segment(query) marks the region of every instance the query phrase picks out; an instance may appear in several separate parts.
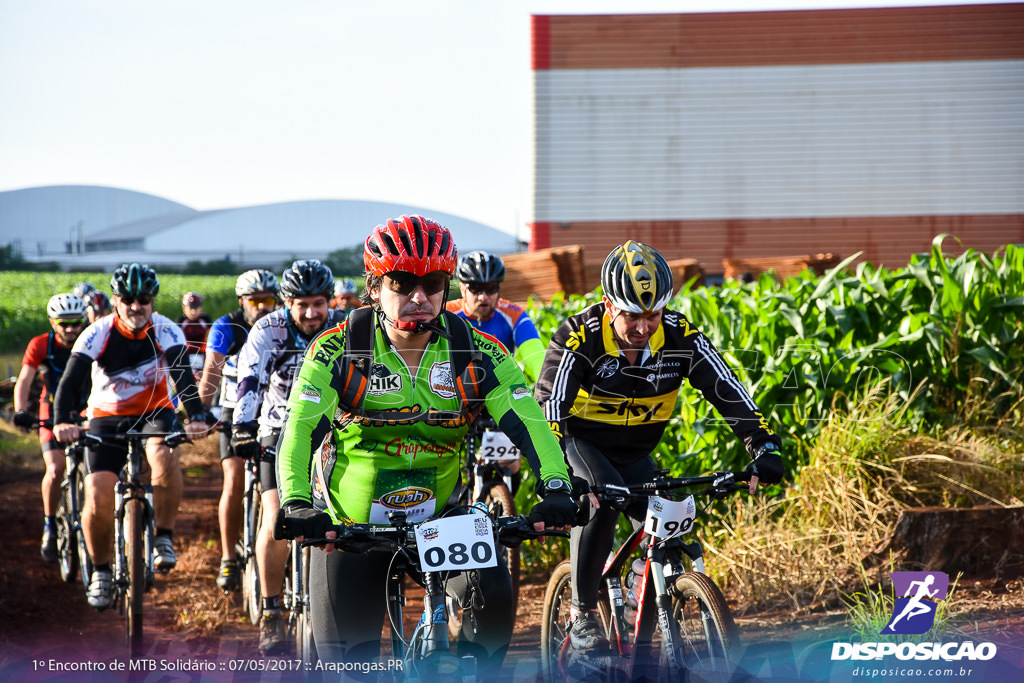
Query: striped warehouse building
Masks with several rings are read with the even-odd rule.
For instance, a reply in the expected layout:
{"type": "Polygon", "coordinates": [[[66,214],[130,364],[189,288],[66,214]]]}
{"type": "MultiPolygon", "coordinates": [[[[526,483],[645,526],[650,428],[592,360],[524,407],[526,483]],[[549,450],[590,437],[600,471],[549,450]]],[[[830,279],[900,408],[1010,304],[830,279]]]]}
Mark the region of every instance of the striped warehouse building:
{"type": "Polygon", "coordinates": [[[584,243],[589,259],[599,258],[627,238],[650,242],[671,258],[696,257],[709,273],[721,272],[721,260],[828,252],[845,256],[861,250],[865,259],[892,267],[904,266],[911,254],[929,250],[933,235],[951,232],[966,246],[990,252],[1005,243],[1024,242],[1024,3],[876,9],[611,16],[533,16],[532,25],[535,121],[535,169],[531,249],[584,243]]]}

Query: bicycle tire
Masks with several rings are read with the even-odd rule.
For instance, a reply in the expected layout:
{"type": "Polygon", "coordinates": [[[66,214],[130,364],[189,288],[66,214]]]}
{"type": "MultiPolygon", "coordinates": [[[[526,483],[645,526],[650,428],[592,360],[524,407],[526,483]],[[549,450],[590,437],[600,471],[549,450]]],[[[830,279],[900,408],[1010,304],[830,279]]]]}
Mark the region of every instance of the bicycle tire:
{"type": "MultiPolygon", "coordinates": [[[[505,483],[498,483],[489,487],[484,495],[483,501],[494,518],[516,515],[516,506],[512,495],[505,483]]],[[[502,552],[511,576],[513,595],[512,606],[514,615],[518,613],[518,600],[520,588],[520,576],[521,572],[520,547],[510,548],[502,545],[502,552]]]]}
{"type": "Polygon", "coordinates": [[[682,658],[687,668],[697,668],[707,671],[726,670],[729,657],[739,643],[739,637],[733,617],[721,591],[712,579],[699,572],[686,572],[675,579],[673,586],[673,617],[679,633],[682,658]]]}
{"type": "Polygon", "coordinates": [[[130,657],[137,657],[143,653],[143,610],[146,575],[146,569],[143,502],[134,499],[126,501],[124,513],[124,527],[128,574],[128,584],[125,590],[125,612],[126,636],[130,657]]]}
{"type": "Polygon", "coordinates": [[[262,519],[261,488],[257,481],[253,489],[253,500],[247,523],[252,524],[254,544],[251,555],[246,558],[243,574],[243,588],[246,611],[252,624],[258,625],[262,614],[262,596],[258,566],[256,559],[255,548],[256,540],[262,519]]]}
{"type": "Polygon", "coordinates": [[[67,583],[73,583],[77,577],[79,560],[78,556],[77,537],[78,533],[75,526],[73,501],[74,471],[68,472],[67,480],[63,483],[56,513],[57,537],[59,572],[62,580],[67,583]]]}
{"type": "Polygon", "coordinates": [[[543,605],[541,627],[541,660],[542,672],[549,681],[561,677],[559,661],[567,644],[571,605],[571,566],[569,560],[563,560],[553,570],[546,589],[543,605]]]}
{"type": "MultiPolygon", "coordinates": [[[[92,573],[92,562],[88,552],[84,533],[79,527],[79,531],[76,535],[76,541],[79,569],[81,576],[84,590],[87,595],[92,573]]],[[[74,476],[73,483],[76,493],[76,499],[79,506],[84,506],[85,494],[85,464],[79,461],[72,472],[74,476]]],[[[81,507],[78,511],[79,523],[83,514],[81,507]]]]}

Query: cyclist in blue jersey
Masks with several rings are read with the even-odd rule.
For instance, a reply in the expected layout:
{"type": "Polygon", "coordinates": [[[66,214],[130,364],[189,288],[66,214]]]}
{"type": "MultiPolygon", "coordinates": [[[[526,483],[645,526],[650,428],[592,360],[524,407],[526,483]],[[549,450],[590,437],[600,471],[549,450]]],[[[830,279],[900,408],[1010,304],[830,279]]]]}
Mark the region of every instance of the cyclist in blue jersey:
{"type": "Polygon", "coordinates": [[[473,326],[497,339],[518,362],[531,383],[535,383],[539,376],[545,353],[545,347],[532,320],[527,312],[515,303],[500,297],[501,283],[505,280],[506,270],[503,261],[497,256],[484,251],[474,251],[462,258],[458,265],[456,273],[462,298],[447,304],[448,310],[469,321],[473,326]]]}
{"type": "Polygon", "coordinates": [[[257,321],[277,308],[278,283],[276,276],[268,270],[254,269],[243,273],[237,278],[235,290],[240,308],[215,320],[207,336],[205,361],[199,385],[200,398],[209,410],[219,387],[220,421],[222,428],[220,439],[220,453],[223,476],[223,485],[218,511],[222,550],[221,569],[217,578],[217,585],[225,591],[239,590],[240,581],[234,544],[241,533],[243,512],[244,462],[241,457],[237,457],[231,443],[231,424],[237,396],[237,355],[246,341],[250,330],[257,321]]]}

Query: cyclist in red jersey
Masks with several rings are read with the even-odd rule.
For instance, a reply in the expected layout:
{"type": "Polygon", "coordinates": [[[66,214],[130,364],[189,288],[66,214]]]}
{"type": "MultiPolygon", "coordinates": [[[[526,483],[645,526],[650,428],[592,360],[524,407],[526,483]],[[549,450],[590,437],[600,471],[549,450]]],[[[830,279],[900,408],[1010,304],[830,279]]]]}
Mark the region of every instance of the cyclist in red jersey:
{"type": "Polygon", "coordinates": [[[47,305],[47,311],[52,331],[35,337],[28,344],[15,386],[14,399],[14,425],[26,429],[38,428],[41,448],[46,469],[41,485],[44,511],[44,525],[41,548],[42,558],[48,562],[57,562],[57,542],[55,518],[65,466],[64,454],[50,427],[40,426],[39,421],[49,421],[52,416],[52,404],[57,385],[65,369],[73,346],[85,325],[86,303],[78,296],[69,292],[52,296],[47,305]],[[29,411],[31,387],[38,374],[44,384],[39,399],[38,419],[29,411]]]}
{"type": "MultiPolygon", "coordinates": [[[[213,321],[208,315],[203,312],[203,298],[196,292],[186,292],[182,299],[182,314],[176,321],[183,331],[190,354],[204,354],[207,336],[213,321]]],[[[198,369],[202,371],[202,364],[198,369]]]]}
{"type": "Polygon", "coordinates": [[[87,324],[91,324],[100,318],[107,315],[111,312],[111,303],[110,299],[104,292],[98,291],[93,291],[83,297],[86,306],[87,324]]]}

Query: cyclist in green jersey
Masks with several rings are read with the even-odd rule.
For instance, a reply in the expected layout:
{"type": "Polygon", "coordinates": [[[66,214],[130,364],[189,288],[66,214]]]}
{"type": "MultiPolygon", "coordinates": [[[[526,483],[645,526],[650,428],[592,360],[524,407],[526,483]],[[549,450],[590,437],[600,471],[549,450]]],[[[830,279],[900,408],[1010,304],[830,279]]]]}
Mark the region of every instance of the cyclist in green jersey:
{"type": "MultiPolygon", "coordinates": [[[[443,309],[458,253],[447,228],[421,216],[403,216],[376,227],[365,242],[364,257],[368,281],[364,300],[372,306],[354,311],[344,323],[323,333],[309,345],[289,396],[288,415],[278,453],[281,523],[293,535],[308,538],[334,538],[333,525],[348,523],[388,524],[387,512],[400,508],[413,523],[439,515],[458,495],[461,446],[470,423],[483,406],[524,454],[538,480],[542,499],[528,516],[537,530],[568,527],[577,513],[562,452],[518,366],[495,340],[443,309]],[[359,325],[366,325],[368,357],[356,353],[359,325]],[[453,351],[459,338],[471,343],[469,364],[453,351]]],[[[311,614],[318,656],[327,661],[366,661],[378,658],[384,615],[384,593],[391,553],[338,551],[329,544],[312,555],[310,570],[311,614]]],[[[514,626],[511,581],[507,567],[499,566],[457,574],[448,580],[446,590],[461,606],[472,605],[473,618],[465,618],[460,650],[477,655],[483,672],[500,666],[514,626]]]]}

